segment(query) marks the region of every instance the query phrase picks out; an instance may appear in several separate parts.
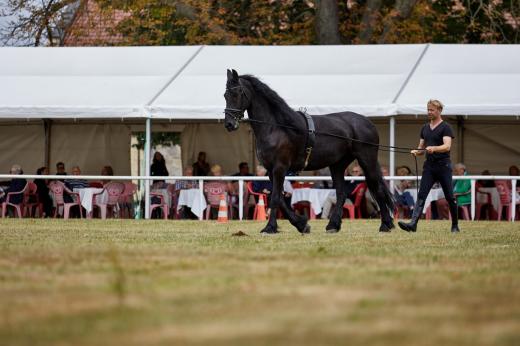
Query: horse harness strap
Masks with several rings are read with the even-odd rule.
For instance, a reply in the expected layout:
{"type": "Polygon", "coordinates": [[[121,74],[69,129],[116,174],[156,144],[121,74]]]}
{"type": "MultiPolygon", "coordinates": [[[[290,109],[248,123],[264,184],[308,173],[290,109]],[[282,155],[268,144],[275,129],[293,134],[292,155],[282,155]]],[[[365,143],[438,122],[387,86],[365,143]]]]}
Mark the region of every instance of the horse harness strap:
{"type": "Polygon", "coordinates": [[[304,112],[300,111],[297,112],[301,114],[305,118],[307,127],[307,136],[305,148],[305,156],[306,154],[304,165],[302,169],[303,170],[307,167],[312,151],[316,141],[316,134],[314,122],[311,116],[308,114],[304,112]]]}

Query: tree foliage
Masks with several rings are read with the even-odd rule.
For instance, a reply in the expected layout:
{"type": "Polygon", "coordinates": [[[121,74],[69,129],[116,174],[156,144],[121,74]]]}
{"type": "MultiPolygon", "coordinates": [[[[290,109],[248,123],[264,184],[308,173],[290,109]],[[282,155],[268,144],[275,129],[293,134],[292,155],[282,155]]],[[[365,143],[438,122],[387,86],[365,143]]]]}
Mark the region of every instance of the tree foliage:
{"type": "MultiPolygon", "coordinates": [[[[246,45],[333,44],[414,43],[520,43],[520,0],[264,0],[260,1],[248,0],[114,0],[88,0],[97,2],[104,11],[121,10],[131,14],[112,28],[114,34],[122,34],[124,39],[116,44],[130,45],[242,44],[246,45]]],[[[32,37],[35,45],[52,43],[53,39],[41,40],[52,35],[52,26],[59,26],[59,17],[64,7],[81,1],[65,0],[7,0],[9,13],[24,13],[12,27],[10,36],[32,37]]]]}

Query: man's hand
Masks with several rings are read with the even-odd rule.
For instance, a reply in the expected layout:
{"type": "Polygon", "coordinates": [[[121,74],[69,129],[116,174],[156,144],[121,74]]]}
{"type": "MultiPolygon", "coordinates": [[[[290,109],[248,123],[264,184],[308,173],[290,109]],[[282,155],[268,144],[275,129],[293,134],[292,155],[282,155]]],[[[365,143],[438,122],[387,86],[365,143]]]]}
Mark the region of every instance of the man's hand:
{"type": "Polygon", "coordinates": [[[411,154],[415,156],[417,156],[422,154],[421,150],[411,150],[411,154]]]}
{"type": "Polygon", "coordinates": [[[435,151],[435,147],[433,146],[429,146],[425,148],[428,154],[433,154],[435,151]]]}

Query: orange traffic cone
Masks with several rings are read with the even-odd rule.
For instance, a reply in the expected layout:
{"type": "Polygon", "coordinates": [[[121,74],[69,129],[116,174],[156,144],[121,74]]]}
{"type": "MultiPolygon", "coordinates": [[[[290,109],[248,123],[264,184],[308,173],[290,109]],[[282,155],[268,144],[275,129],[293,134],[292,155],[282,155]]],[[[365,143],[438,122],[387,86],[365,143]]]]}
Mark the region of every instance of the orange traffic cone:
{"type": "Polygon", "coordinates": [[[220,197],[219,207],[218,214],[217,222],[221,223],[225,223],[228,222],[228,215],[226,199],[224,194],[223,193],[220,197]]]}
{"type": "Polygon", "coordinates": [[[259,200],[256,207],[256,216],[255,220],[264,221],[266,221],[266,211],[265,206],[264,199],[262,195],[260,195],[259,198],[259,200]]]}

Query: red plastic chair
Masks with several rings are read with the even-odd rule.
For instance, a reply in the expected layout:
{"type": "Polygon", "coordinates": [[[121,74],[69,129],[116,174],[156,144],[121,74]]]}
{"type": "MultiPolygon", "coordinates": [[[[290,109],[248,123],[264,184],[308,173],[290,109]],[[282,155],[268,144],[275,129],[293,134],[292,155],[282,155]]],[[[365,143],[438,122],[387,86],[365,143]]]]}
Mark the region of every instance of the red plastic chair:
{"type": "Polygon", "coordinates": [[[68,220],[70,213],[70,208],[74,206],[78,206],[80,214],[80,218],[83,218],[83,213],[79,194],[72,191],[65,186],[63,182],[59,181],[52,181],[49,185],[49,189],[53,195],[56,206],[53,217],[55,218],[59,213],[60,206],[63,207],[63,218],[68,220]],[[66,192],[73,198],[73,202],[68,203],[64,202],[64,192],[66,192]]]}
{"type": "Polygon", "coordinates": [[[507,221],[511,221],[512,217],[511,208],[511,201],[512,199],[511,190],[509,186],[508,181],[504,180],[498,180],[494,182],[500,196],[500,206],[498,212],[498,220],[500,221],[502,217],[503,208],[506,208],[507,221]]]}
{"type": "Polygon", "coordinates": [[[365,196],[365,194],[367,187],[366,183],[361,183],[357,185],[352,194],[355,195],[355,199],[354,204],[346,205],[342,207],[347,210],[349,214],[350,219],[352,220],[355,218],[362,218],[361,207],[362,209],[362,203],[365,196]]]}
{"type": "Polygon", "coordinates": [[[27,188],[26,192],[24,196],[24,212],[26,216],[33,217],[33,210],[35,217],[37,211],[40,218],[43,217],[43,203],[40,202],[38,193],[37,192],[37,185],[33,182],[27,182],[27,188]]]}
{"type": "Polygon", "coordinates": [[[6,217],[7,212],[7,208],[10,207],[14,208],[15,212],[18,216],[18,218],[23,218],[24,204],[25,197],[23,197],[22,202],[18,204],[14,203],[11,202],[11,198],[14,196],[19,195],[23,195],[25,196],[27,188],[28,188],[28,184],[26,184],[23,190],[22,190],[18,192],[8,192],[5,200],[2,204],[2,218],[6,217]]]}
{"type": "Polygon", "coordinates": [[[92,205],[93,209],[98,208],[100,209],[101,218],[105,220],[109,210],[113,216],[118,206],[120,197],[125,189],[125,185],[123,183],[115,182],[111,182],[104,186],[103,191],[102,191],[93,195],[92,205]],[[106,191],[108,198],[106,203],[98,203],[98,198],[96,197],[103,195],[106,191]]]}
{"type": "MultiPolygon", "coordinates": [[[[251,182],[247,182],[246,187],[247,185],[247,190],[250,195],[257,196],[260,198],[260,196],[262,196],[264,200],[264,203],[267,203],[267,194],[254,192],[253,189],[253,183],[251,182]]],[[[259,208],[257,203],[255,201],[255,207],[253,216],[253,220],[256,220],[259,208]]],[[[265,205],[265,208],[267,208],[267,205],[265,205]]]]}

